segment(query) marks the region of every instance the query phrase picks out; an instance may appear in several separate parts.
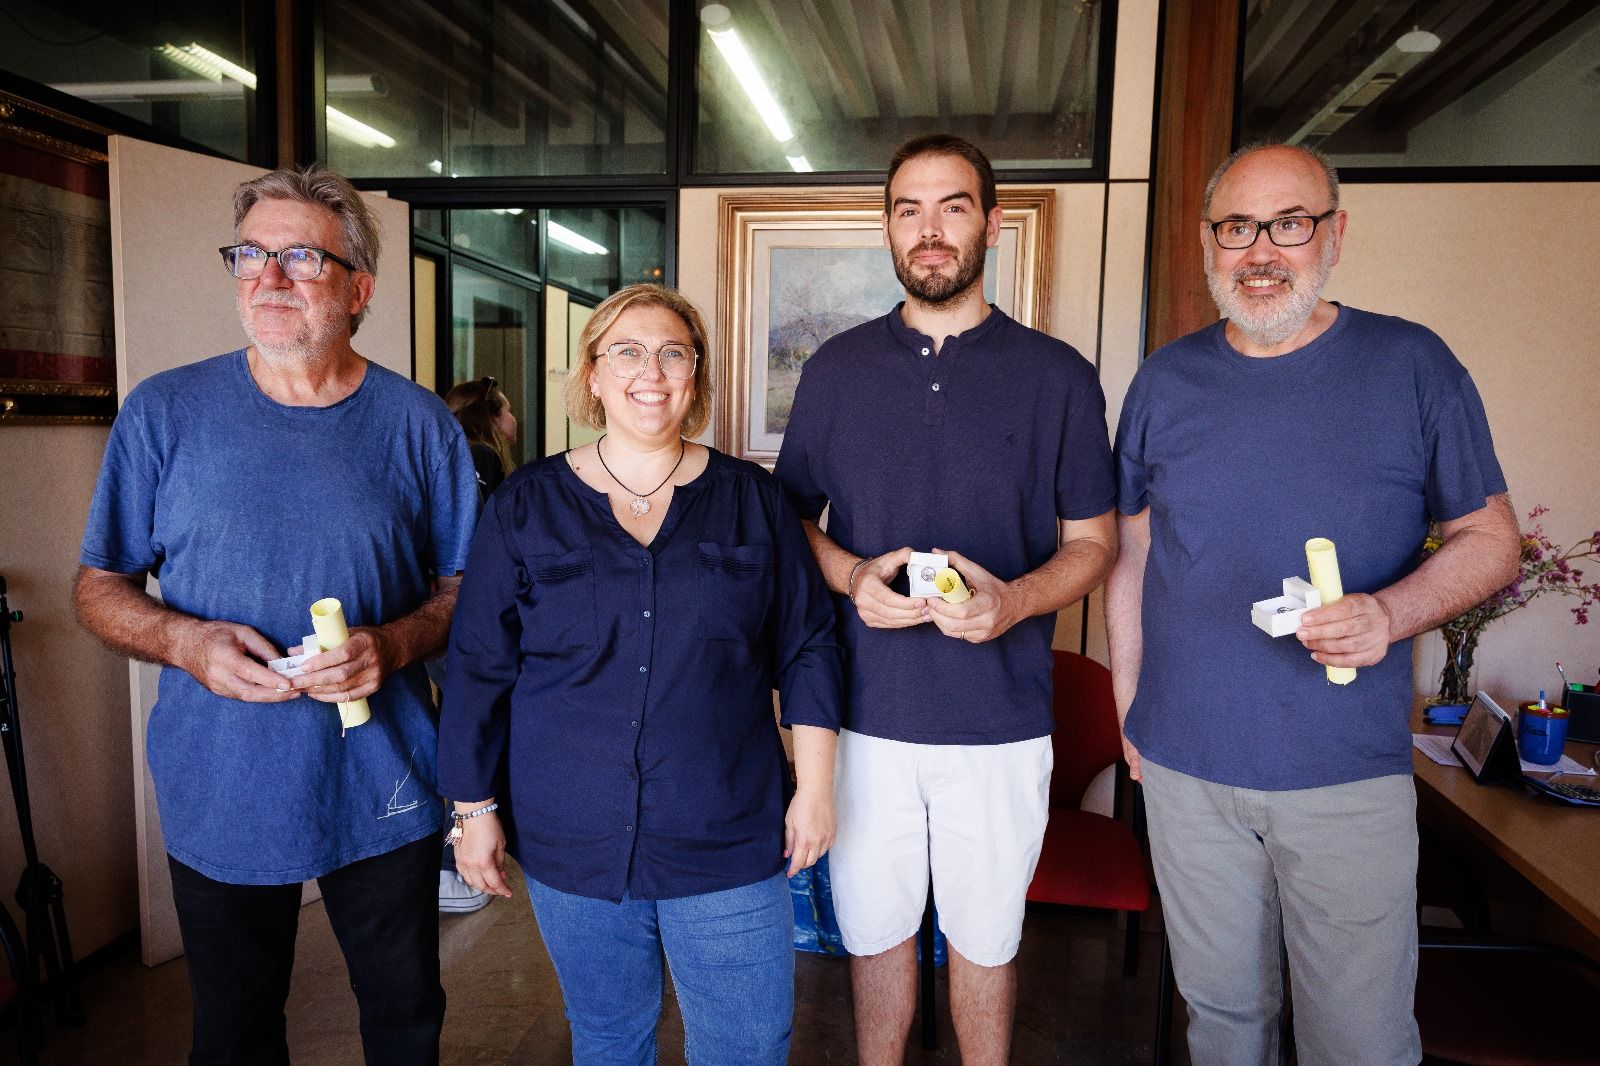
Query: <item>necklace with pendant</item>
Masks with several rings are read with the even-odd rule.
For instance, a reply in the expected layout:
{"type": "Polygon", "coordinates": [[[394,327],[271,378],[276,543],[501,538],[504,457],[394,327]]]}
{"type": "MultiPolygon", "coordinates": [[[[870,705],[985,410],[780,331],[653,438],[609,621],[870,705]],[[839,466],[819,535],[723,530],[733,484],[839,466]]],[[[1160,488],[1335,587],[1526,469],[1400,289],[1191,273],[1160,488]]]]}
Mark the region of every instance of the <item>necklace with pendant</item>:
{"type": "Polygon", "coordinates": [[[630,503],[630,511],[636,518],[648,514],[652,507],[647,497],[652,496],[668,483],[681,465],[686,453],[686,445],[680,436],[680,454],[677,461],[664,479],[653,489],[646,493],[636,493],[621,482],[606,463],[601,446],[604,439],[604,435],[596,443],[596,453],[603,468],[616,484],[633,497],[630,503]]]}

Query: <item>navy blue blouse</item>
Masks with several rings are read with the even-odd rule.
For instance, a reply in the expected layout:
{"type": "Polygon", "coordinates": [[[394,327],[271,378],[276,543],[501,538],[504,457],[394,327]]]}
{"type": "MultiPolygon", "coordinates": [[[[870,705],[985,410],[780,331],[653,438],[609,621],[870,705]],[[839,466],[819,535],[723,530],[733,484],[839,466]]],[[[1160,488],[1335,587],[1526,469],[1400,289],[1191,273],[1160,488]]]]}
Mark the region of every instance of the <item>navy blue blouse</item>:
{"type": "Polygon", "coordinates": [[[440,791],[464,800],[498,797],[510,851],[531,877],[560,891],[610,900],[675,898],[742,886],[768,878],[783,868],[783,820],[790,787],[781,741],[773,721],[772,689],[780,692],[783,723],[839,728],[842,673],[831,602],[797,517],[772,475],[756,465],[711,451],[705,472],[675,490],[662,526],[647,548],[618,524],[607,496],[583,483],[560,455],[527,465],[506,480],[483,511],[464,576],[450,637],[439,752],[440,791]]]}

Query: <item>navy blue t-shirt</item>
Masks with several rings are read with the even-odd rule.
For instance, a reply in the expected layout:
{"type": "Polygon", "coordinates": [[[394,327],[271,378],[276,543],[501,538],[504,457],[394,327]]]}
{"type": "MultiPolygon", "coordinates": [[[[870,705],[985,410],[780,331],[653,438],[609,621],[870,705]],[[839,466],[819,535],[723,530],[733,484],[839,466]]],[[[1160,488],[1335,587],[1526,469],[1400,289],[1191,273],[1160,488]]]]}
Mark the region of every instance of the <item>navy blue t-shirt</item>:
{"type": "Polygon", "coordinates": [[[1333,326],[1301,350],[1271,358],[1246,358],[1227,342],[1222,321],[1154,352],[1130,385],[1117,435],[1119,510],[1132,516],[1149,506],[1150,547],[1143,586],[1143,656],[1137,694],[1126,721],[1127,734],[1143,755],[1160,765],[1221,784],[1268,790],[1308,788],[1410,772],[1411,641],[1400,641],[1348,686],[1333,685],[1295,637],[1272,638],[1251,624],[1251,603],[1280,595],[1283,577],[1308,575],[1304,543],[1315,536],[1335,541],[1345,593],[1381,591],[1416,568],[1429,522],[1464,517],[1506,489],[1480,397],[1466,371],[1435,333],[1406,321],[1341,306],[1333,326]]]}
{"type": "MultiPolygon", "coordinates": [[[[475,475],[461,429],[438,396],[371,362],[353,394],[329,407],[282,406],[257,388],[242,350],[154,375],[130,392],[113,426],[82,544],[83,565],[120,574],[155,573],[166,605],[195,617],[248,624],[283,651],[311,632],[310,604],[323,597],[338,597],[350,627],[389,623],[423,604],[435,575],[455,575],[464,565],[477,508],[475,475]]],[[[249,703],[215,695],[182,670],[164,667],[147,732],[147,754],[157,793],[166,848],[177,860],[215,880],[238,884],[291,884],[399,847],[436,831],[446,819],[434,786],[436,734],[431,693],[420,663],[388,677],[369,699],[372,719],[342,736],[336,706],[304,696],[282,703],[249,703]]]]}
{"type": "MultiPolygon", "coordinates": [[[[868,558],[904,547],[957,550],[1003,580],[1012,580],[1044,564],[1058,550],[1058,519],[1086,519],[1109,512],[1116,502],[1103,397],[1093,366],[1067,344],[1019,324],[993,307],[984,322],[935,348],[931,339],[905,326],[899,308],[830,339],[806,362],[775,471],[804,518],[815,519],[829,506],[828,536],[848,551],[868,558]]],[[[1025,620],[994,641],[970,644],[945,636],[931,623],[903,629],[868,629],[846,597],[834,597],[845,653],[849,695],[844,726],[856,732],[910,743],[998,744],[1046,736],[1052,731],[1051,688],[1053,614],[1025,620]]]]}
{"type": "Polygon", "coordinates": [[[507,817],[508,848],[533,878],[560,891],[609,900],[678,898],[754,884],[781,871],[788,772],[773,714],[772,689],[780,690],[784,723],[838,729],[841,676],[830,603],[801,525],[773,477],[758,466],[711,451],[707,470],[674,490],[663,524],[647,548],[618,524],[607,495],[583,483],[562,455],[529,464],[509,477],[491,497],[480,520],[452,627],[440,740],[440,785],[449,796],[473,800],[495,795],[507,817]]]}

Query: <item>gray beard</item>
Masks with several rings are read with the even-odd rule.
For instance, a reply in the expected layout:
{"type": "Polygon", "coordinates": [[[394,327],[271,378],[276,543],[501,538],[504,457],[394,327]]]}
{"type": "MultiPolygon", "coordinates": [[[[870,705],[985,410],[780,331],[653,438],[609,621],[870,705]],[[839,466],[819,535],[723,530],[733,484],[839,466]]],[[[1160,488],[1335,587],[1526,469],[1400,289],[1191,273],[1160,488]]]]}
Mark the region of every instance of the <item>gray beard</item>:
{"type": "Polygon", "coordinates": [[[1334,246],[1332,241],[1327,241],[1315,264],[1302,276],[1281,267],[1241,267],[1227,275],[1213,270],[1214,252],[1208,247],[1206,253],[1207,283],[1212,297],[1222,316],[1231,322],[1254,345],[1266,348],[1277,346],[1292,337],[1304,327],[1314,313],[1331,272],[1334,246]],[[1290,283],[1289,297],[1264,313],[1258,312],[1251,305],[1251,298],[1241,293],[1237,287],[1245,277],[1271,276],[1290,283]]]}

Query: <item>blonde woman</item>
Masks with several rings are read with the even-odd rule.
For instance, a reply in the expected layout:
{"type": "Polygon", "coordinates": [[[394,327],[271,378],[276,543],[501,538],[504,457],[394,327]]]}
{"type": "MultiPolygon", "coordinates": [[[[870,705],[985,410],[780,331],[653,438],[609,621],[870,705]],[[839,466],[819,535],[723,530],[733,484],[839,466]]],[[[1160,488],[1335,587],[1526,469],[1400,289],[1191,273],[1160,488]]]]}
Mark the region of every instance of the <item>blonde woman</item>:
{"type": "Polygon", "coordinates": [[[698,311],[674,290],[638,284],[602,301],[579,340],[584,362],[571,373],[566,405],[574,420],[606,431],[599,441],[521,468],[505,482],[483,511],[453,625],[440,749],[440,787],[455,798],[458,869],[474,888],[509,897],[503,862],[508,849],[523,868],[541,934],[562,984],[577,1065],[653,1063],[665,956],[684,1017],[687,1057],[698,1066],[777,1066],[787,1061],[793,994],[792,908],[785,877],[817,861],[834,837],[832,777],[842,678],[831,603],[796,515],[768,471],[686,440],[705,427],[709,409],[705,332],[698,311]],[[771,690],[780,691],[783,725],[792,727],[797,785],[793,792],[771,704],[771,690]]]}

